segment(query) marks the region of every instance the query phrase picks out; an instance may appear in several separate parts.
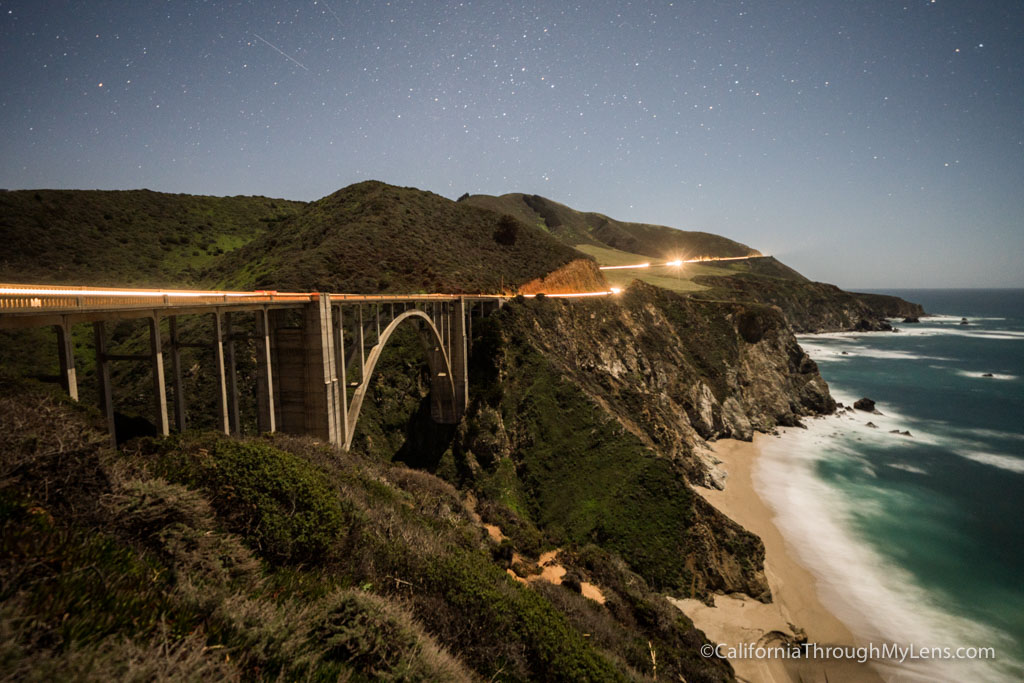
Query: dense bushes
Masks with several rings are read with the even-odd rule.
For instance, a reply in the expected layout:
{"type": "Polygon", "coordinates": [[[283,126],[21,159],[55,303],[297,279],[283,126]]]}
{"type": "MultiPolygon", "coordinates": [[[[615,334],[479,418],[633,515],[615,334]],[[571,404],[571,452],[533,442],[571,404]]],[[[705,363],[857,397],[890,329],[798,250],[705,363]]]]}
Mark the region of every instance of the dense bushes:
{"type": "Polygon", "coordinates": [[[159,445],[160,455],[155,473],[203,490],[230,530],[243,536],[264,556],[275,562],[321,561],[330,557],[338,537],[354,521],[351,506],[344,506],[325,477],[306,461],[265,443],[232,441],[208,435],[200,437],[170,438],[159,445]]]}

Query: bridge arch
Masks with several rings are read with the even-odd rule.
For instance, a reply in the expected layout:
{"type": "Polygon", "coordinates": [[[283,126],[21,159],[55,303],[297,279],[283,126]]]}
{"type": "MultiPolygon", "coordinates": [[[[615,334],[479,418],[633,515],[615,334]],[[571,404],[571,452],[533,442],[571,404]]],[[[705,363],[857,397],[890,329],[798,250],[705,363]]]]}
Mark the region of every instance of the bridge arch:
{"type": "MultiPolygon", "coordinates": [[[[445,350],[440,334],[431,317],[422,310],[414,309],[399,314],[381,332],[377,344],[372,348],[362,372],[359,385],[356,389],[350,405],[342,412],[341,419],[345,421],[344,430],[344,449],[349,451],[362,405],[376,366],[388,341],[397,328],[408,320],[418,325],[431,376],[431,411],[434,421],[444,424],[454,424],[458,419],[457,401],[451,363],[445,350]]],[[[347,404],[347,389],[342,387],[341,402],[347,404]]]]}

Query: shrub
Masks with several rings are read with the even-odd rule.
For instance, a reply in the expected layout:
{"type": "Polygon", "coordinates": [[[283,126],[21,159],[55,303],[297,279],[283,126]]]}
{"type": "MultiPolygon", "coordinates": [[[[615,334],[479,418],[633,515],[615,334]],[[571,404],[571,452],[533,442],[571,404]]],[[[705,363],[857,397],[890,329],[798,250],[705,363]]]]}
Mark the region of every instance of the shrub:
{"type": "Polygon", "coordinates": [[[352,520],[351,506],[344,506],[324,475],[308,462],[292,454],[258,441],[235,441],[212,435],[165,439],[157,467],[159,473],[171,480],[205,489],[214,507],[231,530],[244,536],[261,555],[274,562],[295,562],[320,561],[332,555],[332,546],[352,520]]]}
{"type": "Polygon", "coordinates": [[[517,240],[519,231],[519,224],[512,216],[505,214],[500,217],[498,221],[497,227],[493,234],[494,241],[504,246],[511,246],[515,244],[517,240]]]}

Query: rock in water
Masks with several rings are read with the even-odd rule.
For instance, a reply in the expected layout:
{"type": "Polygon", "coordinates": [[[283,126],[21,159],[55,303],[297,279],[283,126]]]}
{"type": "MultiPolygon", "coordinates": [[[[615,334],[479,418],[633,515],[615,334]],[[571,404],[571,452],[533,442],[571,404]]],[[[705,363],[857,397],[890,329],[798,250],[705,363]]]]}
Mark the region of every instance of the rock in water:
{"type": "Polygon", "coordinates": [[[985,373],[981,376],[986,378],[990,378],[994,377],[993,373],[985,373]]]}
{"type": "Polygon", "coordinates": [[[920,321],[918,317],[909,316],[904,318],[902,322],[905,323],[919,323],[920,321]]]}
{"type": "Polygon", "coordinates": [[[865,397],[858,400],[854,403],[854,408],[858,410],[869,412],[874,412],[876,404],[874,400],[865,397]]]}
{"type": "Polygon", "coordinates": [[[962,325],[968,325],[969,323],[967,319],[966,317],[962,318],[959,324],[962,325]]]}

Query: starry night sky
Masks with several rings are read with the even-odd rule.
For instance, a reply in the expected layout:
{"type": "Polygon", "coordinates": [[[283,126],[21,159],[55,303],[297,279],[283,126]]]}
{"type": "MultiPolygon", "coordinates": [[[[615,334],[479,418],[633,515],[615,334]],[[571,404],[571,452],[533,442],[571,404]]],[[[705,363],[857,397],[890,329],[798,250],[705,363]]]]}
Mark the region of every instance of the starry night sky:
{"type": "Polygon", "coordinates": [[[301,0],[274,2],[0,0],[0,188],[132,189],[219,195],[252,194],[311,200],[367,178],[430,190],[452,198],[468,193],[530,192],[617,218],[719,233],[773,254],[812,278],[851,287],[1024,286],[1024,3],[1019,0],[712,0],[663,2],[494,2],[301,0]]]}

